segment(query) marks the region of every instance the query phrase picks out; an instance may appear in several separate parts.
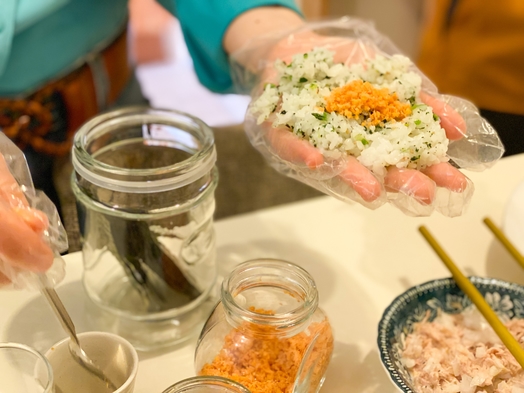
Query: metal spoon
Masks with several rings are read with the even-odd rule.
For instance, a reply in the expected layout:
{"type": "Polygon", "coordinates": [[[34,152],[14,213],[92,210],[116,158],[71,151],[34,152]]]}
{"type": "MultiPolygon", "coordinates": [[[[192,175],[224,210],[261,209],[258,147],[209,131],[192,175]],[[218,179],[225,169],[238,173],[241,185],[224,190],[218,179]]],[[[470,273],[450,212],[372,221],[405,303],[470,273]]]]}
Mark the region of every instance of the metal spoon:
{"type": "Polygon", "coordinates": [[[55,290],[44,285],[46,281],[45,277],[39,276],[42,287],[41,291],[55,313],[65,331],[69,334],[70,338],[69,345],[69,349],[72,356],[81,366],[104,382],[108,388],[114,391],[118,388],[107,376],[87,355],[80,346],[80,343],[76,334],[76,330],[71,318],[55,290]]]}

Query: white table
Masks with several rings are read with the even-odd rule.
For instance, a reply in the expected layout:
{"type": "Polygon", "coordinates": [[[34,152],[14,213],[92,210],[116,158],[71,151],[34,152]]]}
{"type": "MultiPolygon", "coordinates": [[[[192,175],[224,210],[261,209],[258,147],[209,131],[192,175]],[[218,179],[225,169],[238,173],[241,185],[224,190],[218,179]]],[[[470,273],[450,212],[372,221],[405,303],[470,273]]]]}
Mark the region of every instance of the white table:
{"type": "MultiPolygon", "coordinates": [[[[505,204],[514,189],[524,178],[524,155],[501,160],[491,169],[481,173],[466,173],[474,181],[476,190],[468,212],[462,217],[451,219],[436,214],[428,218],[410,218],[388,205],[371,212],[357,204],[345,204],[327,196],[235,217],[217,222],[218,259],[222,269],[252,258],[263,257],[283,258],[301,265],[313,275],[319,288],[321,306],[328,314],[334,327],[336,339],[335,353],[322,391],[327,393],[370,392],[386,393],[395,391],[380,363],[375,343],[377,324],[385,308],[393,298],[411,286],[436,278],[449,276],[442,264],[417,231],[418,225],[425,224],[459,265],[469,274],[492,276],[524,284],[524,272],[494,238],[481,221],[488,214],[496,223],[502,224],[505,204]]],[[[45,350],[64,335],[45,304],[36,294],[3,290],[0,294],[0,341],[17,341],[45,350]]],[[[136,393],[158,393],[174,382],[193,375],[194,340],[181,347],[152,353],[141,353],[136,393]]],[[[80,281],[82,268],[80,253],[67,256],[67,278],[58,288],[80,331],[87,329],[88,315],[85,311],[83,288],[80,281]]]]}

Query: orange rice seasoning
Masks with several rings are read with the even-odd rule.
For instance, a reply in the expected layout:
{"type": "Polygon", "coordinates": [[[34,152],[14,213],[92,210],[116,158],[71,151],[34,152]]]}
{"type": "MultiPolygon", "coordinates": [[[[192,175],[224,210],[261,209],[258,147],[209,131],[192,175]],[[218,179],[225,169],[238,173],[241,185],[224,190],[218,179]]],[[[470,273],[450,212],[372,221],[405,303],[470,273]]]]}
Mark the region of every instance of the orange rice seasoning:
{"type": "Polygon", "coordinates": [[[411,108],[410,104],[400,102],[396,93],[391,94],[387,88],[378,89],[369,83],[361,80],[355,80],[343,86],[335,89],[334,89],[326,99],[327,104],[325,109],[329,112],[336,112],[350,118],[358,120],[363,116],[363,120],[362,125],[369,126],[393,120],[398,121],[403,119],[411,114],[411,108]]]}
{"type": "Polygon", "coordinates": [[[327,319],[319,323],[315,322],[310,324],[306,330],[291,337],[283,337],[271,333],[271,327],[257,325],[256,329],[251,325],[244,324],[230,332],[225,338],[225,342],[222,349],[212,362],[205,365],[200,372],[201,375],[210,375],[219,376],[231,379],[243,385],[253,393],[291,393],[301,363],[306,351],[312,340],[318,334],[319,336],[311,352],[311,357],[306,362],[306,369],[314,368],[311,380],[311,386],[317,386],[324,374],[329,362],[333,348],[333,338],[330,325],[327,319]]]}

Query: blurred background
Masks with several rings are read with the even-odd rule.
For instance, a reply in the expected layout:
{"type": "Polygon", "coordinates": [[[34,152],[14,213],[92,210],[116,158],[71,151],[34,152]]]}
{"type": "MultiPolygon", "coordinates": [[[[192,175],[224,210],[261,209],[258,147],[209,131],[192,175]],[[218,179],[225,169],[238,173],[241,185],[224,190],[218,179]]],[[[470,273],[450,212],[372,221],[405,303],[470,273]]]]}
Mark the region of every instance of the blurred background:
{"type": "MultiPolygon", "coordinates": [[[[221,95],[212,93],[199,84],[193,69],[192,62],[183,39],[177,20],[169,14],[155,0],[133,0],[130,2],[131,12],[132,52],[137,66],[137,74],[145,94],[153,106],[164,108],[175,108],[199,117],[212,127],[226,127],[242,123],[248,99],[237,95],[221,95]]],[[[297,0],[307,18],[311,20],[348,15],[371,20],[375,23],[378,30],[390,37],[401,50],[413,59],[416,55],[423,12],[422,7],[423,2],[418,0],[297,0]]]]}

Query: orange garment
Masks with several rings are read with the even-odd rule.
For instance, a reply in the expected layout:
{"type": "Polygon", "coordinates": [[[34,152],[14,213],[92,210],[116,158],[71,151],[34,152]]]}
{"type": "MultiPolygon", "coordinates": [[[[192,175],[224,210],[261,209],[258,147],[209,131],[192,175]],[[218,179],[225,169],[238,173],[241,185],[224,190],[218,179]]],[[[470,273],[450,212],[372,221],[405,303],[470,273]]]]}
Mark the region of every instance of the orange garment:
{"type": "Polygon", "coordinates": [[[424,32],[418,64],[420,68],[437,86],[440,92],[460,96],[470,100],[481,108],[501,112],[524,115],[524,0],[455,0],[456,6],[450,18],[447,13],[454,0],[433,0],[433,13],[431,19],[424,32]]]}

